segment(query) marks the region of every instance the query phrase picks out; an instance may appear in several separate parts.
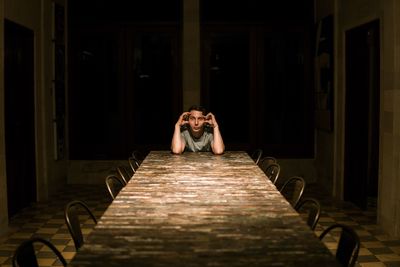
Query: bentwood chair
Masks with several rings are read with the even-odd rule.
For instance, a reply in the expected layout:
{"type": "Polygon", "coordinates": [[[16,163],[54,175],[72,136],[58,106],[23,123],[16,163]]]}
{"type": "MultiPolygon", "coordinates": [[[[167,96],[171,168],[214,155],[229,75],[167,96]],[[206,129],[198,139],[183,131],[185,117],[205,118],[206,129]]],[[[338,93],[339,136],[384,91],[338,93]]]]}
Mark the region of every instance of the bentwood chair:
{"type": "Polygon", "coordinates": [[[292,206],[292,207],[296,207],[304,191],[306,184],[305,180],[301,177],[297,176],[292,176],[294,177],[289,178],[283,185],[280,190],[281,194],[285,197],[292,206]]]}
{"type": "Polygon", "coordinates": [[[264,169],[268,167],[268,165],[272,164],[273,163],[277,163],[277,159],[275,157],[267,156],[266,157],[262,157],[259,161],[258,164],[261,169],[264,169]]]}
{"type": "Polygon", "coordinates": [[[113,201],[119,192],[126,184],[121,178],[113,174],[106,176],[105,182],[109,193],[113,201]]]}
{"type": "Polygon", "coordinates": [[[336,253],[336,258],[342,266],[351,267],[355,266],[357,260],[360,247],[360,241],[358,236],[356,232],[350,227],[346,225],[342,224],[333,224],[322,232],[318,239],[322,240],[329,232],[332,236],[337,228],[341,230],[337,248],[336,253]]]}
{"type": "Polygon", "coordinates": [[[144,159],[144,157],[142,153],[138,150],[135,150],[132,152],[132,156],[138,163],[140,165],[144,159]]]}
{"type": "Polygon", "coordinates": [[[59,260],[63,266],[67,266],[67,263],[65,259],[62,255],[60,251],[49,241],[45,239],[39,237],[35,237],[21,243],[15,251],[12,259],[12,263],[13,267],[39,267],[38,261],[36,256],[34,244],[38,244],[36,245],[42,244],[48,247],[55,255],[59,260]]]}
{"type": "Polygon", "coordinates": [[[264,169],[263,170],[264,172],[274,185],[275,184],[276,184],[277,179],[278,180],[280,172],[280,165],[277,163],[271,163],[264,169]]]}
{"type": "Polygon", "coordinates": [[[307,212],[307,223],[312,230],[315,230],[315,228],[318,222],[320,217],[321,207],[319,201],[313,198],[303,198],[295,207],[295,209],[300,213],[307,212]]]}
{"type": "Polygon", "coordinates": [[[132,171],[134,172],[132,173],[135,173],[139,167],[140,165],[140,164],[137,159],[136,159],[133,157],[129,157],[128,160],[130,166],[132,171]]]}
{"type": "Polygon", "coordinates": [[[262,156],[263,152],[263,150],[261,149],[257,149],[252,153],[251,158],[256,162],[254,163],[258,164],[262,156]]]}
{"type": "MultiPolygon", "coordinates": [[[[120,165],[122,166],[118,166],[116,169],[119,175],[126,185],[128,182],[132,177],[134,173],[131,171],[127,171],[129,170],[124,166],[120,165]]],[[[128,169],[130,170],[130,168],[128,169]]]]}
{"type": "Polygon", "coordinates": [[[64,215],[66,224],[74,242],[74,244],[77,251],[83,244],[84,240],[82,232],[81,223],[79,219],[79,213],[77,213],[81,210],[84,210],[91,218],[95,224],[97,224],[97,220],[94,215],[89,208],[83,201],[75,200],[68,203],[65,208],[64,215]]]}

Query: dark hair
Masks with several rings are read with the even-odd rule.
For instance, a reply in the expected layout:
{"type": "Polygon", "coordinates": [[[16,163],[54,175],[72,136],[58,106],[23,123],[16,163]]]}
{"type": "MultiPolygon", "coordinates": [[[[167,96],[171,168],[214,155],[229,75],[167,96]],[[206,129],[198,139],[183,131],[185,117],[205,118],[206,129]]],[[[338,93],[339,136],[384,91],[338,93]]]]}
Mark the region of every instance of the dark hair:
{"type": "Polygon", "coordinates": [[[197,105],[193,105],[188,109],[188,113],[189,112],[193,110],[197,111],[201,111],[204,116],[208,115],[207,114],[207,111],[205,107],[197,105]]]}

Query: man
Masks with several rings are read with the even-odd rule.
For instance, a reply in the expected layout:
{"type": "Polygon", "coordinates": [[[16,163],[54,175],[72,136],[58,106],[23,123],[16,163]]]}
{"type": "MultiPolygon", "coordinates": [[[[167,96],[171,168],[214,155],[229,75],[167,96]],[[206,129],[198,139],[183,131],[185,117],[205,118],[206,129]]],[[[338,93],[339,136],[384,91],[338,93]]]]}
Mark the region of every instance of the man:
{"type": "Polygon", "coordinates": [[[198,106],[191,106],[188,111],[181,114],[175,125],[175,128],[171,144],[171,151],[175,154],[180,154],[185,151],[198,152],[202,152],[211,151],[215,154],[222,154],[225,149],[224,143],[215,117],[211,112],[207,114],[205,108],[198,106]]]}

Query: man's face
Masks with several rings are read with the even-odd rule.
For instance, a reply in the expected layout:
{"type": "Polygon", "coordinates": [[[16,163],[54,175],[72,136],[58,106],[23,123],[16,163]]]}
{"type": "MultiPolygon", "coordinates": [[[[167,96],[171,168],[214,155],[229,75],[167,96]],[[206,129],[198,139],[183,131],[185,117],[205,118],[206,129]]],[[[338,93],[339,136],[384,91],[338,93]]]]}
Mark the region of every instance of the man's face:
{"type": "Polygon", "coordinates": [[[189,124],[191,128],[193,133],[199,133],[203,131],[203,126],[205,122],[206,118],[205,117],[202,113],[201,111],[191,110],[189,116],[189,124]]]}

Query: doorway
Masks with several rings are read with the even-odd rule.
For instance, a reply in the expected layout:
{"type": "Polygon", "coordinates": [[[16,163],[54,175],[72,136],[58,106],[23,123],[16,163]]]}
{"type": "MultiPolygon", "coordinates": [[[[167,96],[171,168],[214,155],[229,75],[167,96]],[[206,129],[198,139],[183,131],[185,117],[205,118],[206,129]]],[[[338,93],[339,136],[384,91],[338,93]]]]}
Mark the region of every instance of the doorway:
{"type": "Polygon", "coordinates": [[[5,20],[5,71],[4,69],[5,77],[5,130],[6,152],[6,164],[8,207],[8,215],[11,217],[31,203],[36,201],[36,180],[35,157],[34,105],[34,36],[33,31],[29,29],[10,21],[5,20]]]}
{"type": "Polygon", "coordinates": [[[251,151],[259,147],[270,155],[280,158],[312,158],[314,149],[313,103],[312,105],[313,93],[311,69],[311,50],[309,30],[306,26],[268,27],[261,27],[250,25],[240,28],[227,25],[204,25],[202,31],[202,102],[217,116],[227,150],[246,150],[251,151]]]}
{"type": "Polygon", "coordinates": [[[344,200],[352,202],[364,210],[370,205],[375,206],[378,192],[377,188],[378,184],[379,150],[379,109],[380,77],[379,72],[380,68],[379,21],[377,20],[346,31],[346,87],[345,118],[345,156],[344,179],[344,200]]]}
{"type": "Polygon", "coordinates": [[[70,70],[69,81],[69,140],[70,158],[76,160],[88,160],[123,159],[134,150],[142,150],[144,154],[151,150],[160,150],[169,149],[172,134],[165,134],[175,122],[181,111],[180,105],[181,101],[180,79],[179,72],[178,32],[175,26],[152,26],[140,25],[125,26],[117,24],[107,27],[100,25],[70,28],[69,49],[70,70]]]}

